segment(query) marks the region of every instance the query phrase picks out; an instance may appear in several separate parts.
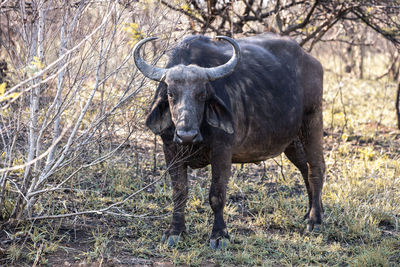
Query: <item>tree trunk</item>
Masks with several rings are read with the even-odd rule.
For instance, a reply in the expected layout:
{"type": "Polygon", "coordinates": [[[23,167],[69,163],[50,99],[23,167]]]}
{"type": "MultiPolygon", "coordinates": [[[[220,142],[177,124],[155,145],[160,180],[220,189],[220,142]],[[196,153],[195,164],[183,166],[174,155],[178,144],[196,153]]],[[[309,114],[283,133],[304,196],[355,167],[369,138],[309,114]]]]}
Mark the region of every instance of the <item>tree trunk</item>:
{"type": "Polygon", "coordinates": [[[400,129],[400,81],[399,81],[397,93],[396,102],[396,112],[398,124],[398,129],[400,129]]]}

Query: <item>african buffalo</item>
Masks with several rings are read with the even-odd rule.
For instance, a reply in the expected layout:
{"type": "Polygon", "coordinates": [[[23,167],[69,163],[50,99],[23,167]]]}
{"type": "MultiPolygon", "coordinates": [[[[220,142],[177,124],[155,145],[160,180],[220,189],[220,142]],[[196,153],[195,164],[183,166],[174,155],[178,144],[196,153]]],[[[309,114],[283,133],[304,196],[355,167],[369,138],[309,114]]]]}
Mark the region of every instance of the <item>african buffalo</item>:
{"type": "Polygon", "coordinates": [[[291,162],[300,170],[305,182],[309,199],[309,210],[305,216],[308,231],[321,225],[323,217],[321,194],[325,169],[322,144],[323,135],[322,108],[323,72],[321,64],[309,54],[303,51],[295,41],[269,33],[235,40],[222,36],[216,37],[227,42],[215,42],[204,36],[191,36],[184,39],[172,52],[166,69],[148,65],[140,55],[140,48],[147,42],[158,38],[148,38],[137,43],[134,49],[134,60],[137,67],[147,78],[160,82],[145,124],[156,134],[161,135],[165,156],[172,182],[174,207],[171,225],[162,237],[171,247],[175,244],[181,233],[185,232],[185,220],[184,211],[188,194],[187,167],[200,168],[212,164],[212,180],[209,196],[209,202],[214,213],[214,222],[209,244],[213,248],[220,248],[225,246],[229,237],[223,215],[223,211],[226,200],[226,186],[231,173],[231,164],[259,162],[278,155],[284,152],[291,162]]]}

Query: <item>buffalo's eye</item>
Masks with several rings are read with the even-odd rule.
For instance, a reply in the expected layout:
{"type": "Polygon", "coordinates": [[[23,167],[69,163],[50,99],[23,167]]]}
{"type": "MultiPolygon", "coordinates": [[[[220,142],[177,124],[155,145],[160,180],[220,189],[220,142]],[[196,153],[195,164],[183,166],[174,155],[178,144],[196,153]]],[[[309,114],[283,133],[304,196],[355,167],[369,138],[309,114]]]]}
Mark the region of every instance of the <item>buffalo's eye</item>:
{"type": "Polygon", "coordinates": [[[167,94],[170,99],[175,99],[175,94],[173,92],[169,91],[168,90],[167,94]]]}
{"type": "Polygon", "coordinates": [[[206,93],[207,92],[202,91],[204,92],[199,93],[197,96],[197,98],[201,101],[205,101],[207,96],[206,93]]]}

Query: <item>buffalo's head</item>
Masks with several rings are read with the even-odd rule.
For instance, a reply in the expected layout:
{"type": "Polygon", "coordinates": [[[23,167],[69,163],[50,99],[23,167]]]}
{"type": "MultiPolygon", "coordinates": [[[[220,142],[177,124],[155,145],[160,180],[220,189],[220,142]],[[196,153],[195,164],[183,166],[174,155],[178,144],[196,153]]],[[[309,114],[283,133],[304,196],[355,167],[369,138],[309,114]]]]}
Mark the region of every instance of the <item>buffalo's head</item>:
{"type": "Polygon", "coordinates": [[[233,134],[232,116],[230,111],[219,97],[214,92],[209,82],[222,78],[232,73],[239,62],[240,56],[240,50],[239,46],[233,39],[223,36],[218,36],[217,38],[226,40],[231,44],[234,49],[233,55],[229,61],[222,65],[210,68],[205,68],[194,65],[179,65],[166,69],[148,65],[140,55],[140,49],[146,42],[157,39],[156,37],[148,38],[137,43],[134,49],[134,60],[137,67],[145,76],[153,80],[164,83],[167,87],[162,90],[158,90],[158,94],[155,98],[150,112],[146,120],[146,124],[155,134],[159,134],[173,123],[175,127],[174,141],[180,144],[188,144],[197,143],[202,141],[202,136],[200,132],[200,126],[205,116],[207,123],[214,127],[219,128],[230,134],[233,134]]]}

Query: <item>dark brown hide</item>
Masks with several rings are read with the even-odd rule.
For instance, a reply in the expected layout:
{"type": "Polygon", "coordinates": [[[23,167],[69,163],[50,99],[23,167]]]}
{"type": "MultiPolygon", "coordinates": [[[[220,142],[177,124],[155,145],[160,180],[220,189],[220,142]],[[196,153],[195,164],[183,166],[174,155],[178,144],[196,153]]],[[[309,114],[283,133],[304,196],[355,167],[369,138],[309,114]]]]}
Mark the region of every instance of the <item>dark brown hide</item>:
{"type": "MultiPolygon", "coordinates": [[[[221,247],[220,239],[229,238],[223,216],[223,211],[226,200],[226,186],[231,173],[231,163],[243,163],[258,162],[278,155],[284,152],[300,171],[304,179],[309,197],[309,210],[306,215],[308,230],[322,223],[323,213],[321,195],[325,168],[322,147],[322,105],[323,71],[319,62],[300,48],[294,41],[270,33],[257,36],[240,39],[241,60],[232,74],[214,81],[208,80],[203,68],[218,66],[228,61],[232,54],[232,48],[224,42],[215,43],[203,36],[191,36],[182,41],[173,51],[165,72],[165,78],[159,85],[146,123],[153,132],[162,136],[167,164],[171,166],[170,173],[173,187],[174,211],[171,226],[165,233],[167,238],[176,236],[185,231],[184,211],[187,195],[187,167],[198,168],[212,164],[212,179],[209,197],[209,201],[214,214],[214,222],[210,243],[212,247],[221,247]]],[[[173,245],[175,238],[169,238],[169,244],[173,245]]]]}

